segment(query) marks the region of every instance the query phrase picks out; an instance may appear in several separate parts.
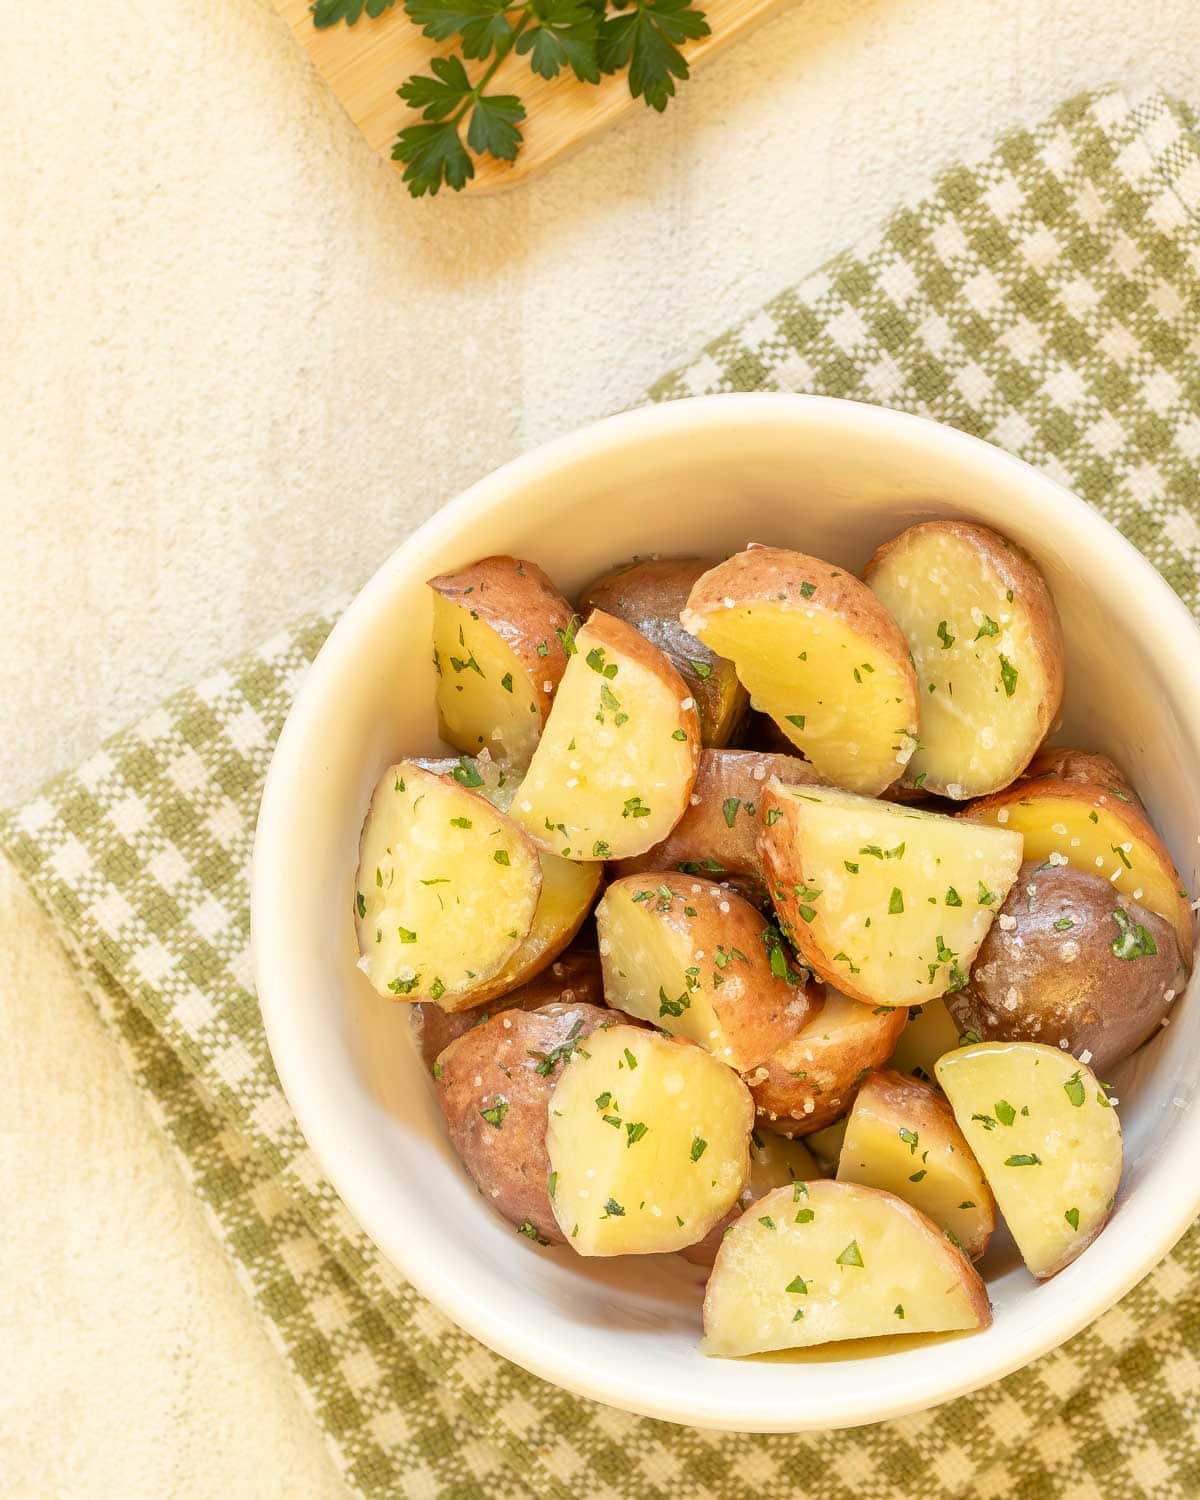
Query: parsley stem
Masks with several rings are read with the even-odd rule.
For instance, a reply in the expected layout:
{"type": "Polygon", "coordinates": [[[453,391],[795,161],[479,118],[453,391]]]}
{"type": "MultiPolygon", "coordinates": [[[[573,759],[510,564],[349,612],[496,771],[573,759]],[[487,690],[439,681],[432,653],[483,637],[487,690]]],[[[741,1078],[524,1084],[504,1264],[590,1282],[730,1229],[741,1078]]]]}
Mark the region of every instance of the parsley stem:
{"type": "Polygon", "coordinates": [[[478,100],[484,89],[511,51],[520,35],[532,18],[532,7],[527,3],[522,9],[521,15],[508,36],[497,43],[493,59],[467,97],[458,113],[453,116],[450,123],[457,126],[478,100]]]}

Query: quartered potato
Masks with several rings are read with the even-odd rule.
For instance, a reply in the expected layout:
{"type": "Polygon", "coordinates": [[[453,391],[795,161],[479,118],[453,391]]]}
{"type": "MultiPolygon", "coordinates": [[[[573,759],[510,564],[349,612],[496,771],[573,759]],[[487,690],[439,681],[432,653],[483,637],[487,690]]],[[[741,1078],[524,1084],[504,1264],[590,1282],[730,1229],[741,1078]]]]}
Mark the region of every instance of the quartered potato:
{"type": "Polygon", "coordinates": [[[413,1039],[424,1061],[431,1069],[439,1054],[455,1039],[501,1012],[536,1010],[555,1003],[567,1005],[583,1003],[603,1007],[604,999],[599,955],[592,951],[572,950],[563,954],[526,983],[498,998],[492,1003],[473,1009],[448,1012],[438,1003],[421,1002],[411,1007],[409,1014],[413,1039]]]}
{"type": "Polygon", "coordinates": [[[920,744],[905,770],[905,783],[958,800],[994,791],[1009,785],[1029,761],[1057,716],[1063,693],[1063,641],[1055,604],[1038,569],[1022,551],[990,528],[960,521],[940,520],[914,525],[878,549],[864,569],[864,580],[889,611],[908,641],[920,686],[920,744]]]}
{"type": "Polygon", "coordinates": [[[404,760],[388,768],[376,787],[363,829],[355,901],[361,967],[378,993],[414,1001],[431,1000],[453,1010],[513,960],[532,926],[543,880],[538,851],[532,840],[482,797],[454,780],[438,777],[404,760]]]}
{"type": "Polygon", "coordinates": [[[695,702],[668,658],[627,623],[596,610],[578,633],[546,727],[512,807],[512,816],[542,847],[571,860],[617,859],[639,854],[662,840],[686,809],[696,775],[700,746],[695,702]]]}
{"type": "Polygon", "coordinates": [[[662,870],[654,874],[629,876],[610,883],[597,909],[596,918],[606,997],[610,1003],[672,1034],[690,1039],[733,1068],[743,1071],[760,1063],[800,1031],[815,1006],[806,989],[807,972],[795,969],[776,929],[749,903],[713,881],[662,870]]]}
{"type": "Polygon", "coordinates": [[[705,749],[701,753],[698,771],[687,809],[666,838],[645,853],[617,864],[617,874],[624,875],[640,871],[676,869],[717,879],[749,876],[758,886],[761,881],[761,863],[757,843],[763,820],[763,790],[772,775],[787,785],[820,784],[812,765],[797,756],[732,749],[705,749]]]}
{"type": "Polygon", "coordinates": [[[1021,836],[1005,829],[976,826],[964,837],[965,821],[823,787],[789,788],[774,780],[765,793],[766,812],[760,842],[769,889],[784,928],[806,964],[851,997],[871,1005],[912,1006],[964,986],[979,946],[1016,877],[1022,856],[1021,836]]]}
{"type": "Polygon", "coordinates": [[[626,1018],[604,1008],[578,1002],[570,1004],[554,1003],[532,1011],[512,1010],[498,1013],[450,1043],[438,1056],[432,1070],[451,1141],[471,1176],[495,1210],[531,1237],[560,1242],[563,1238],[550,1207],[546,1137],[550,1100],[566,1060],[600,1028],[614,1027],[626,1018]]]}
{"type": "Polygon", "coordinates": [[[1193,919],[1189,898],[1174,863],[1135,795],[1107,778],[1101,782],[1084,782],[1052,772],[1037,778],[1024,780],[1002,792],[970,804],[959,817],[1004,827],[1023,835],[1025,857],[1038,863],[1050,860],[1105,877],[1117,891],[1165,918],[1174,928],[1183,960],[1190,968],[1193,951],[1193,919]]]}
{"type": "Polygon", "coordinates": [[[936,1065],[937,1079],[950,1101],[958,1124],[992,1188],[996,1202],[1030,1271],[1039,1278],[1049,1278],[1077,1257],[1098,1234],[1111,1213],[1122,1167],[1122,1138],[1117,1115],[1090,1069],[1055,1047],[1023,1042],[972,1044],[944,1056],[936,1065]]]}
{"type": "Polygon", "coordinates": [[[730,1228],[721,1245],[704,1297],[704,1354],[731,1357],[874,1336],[980,1329],[990,1325],[991,1315],[985,1286],[968,1260],[926,1216],[896,1196],[865,1186],[822,1180],[782,1187],[764,1196],[730,1228]]]}
{"type": "Polygon", "coordinates": [[[573,612],[541,569],[532,563],[503,555],[479,560],[463,570],[428,580],[434,595],[434,660],[438,673],[436,696],[441,736],[454,747],[473,753],[485,747],[497,758],[522,769],[529,762],[566,664],[573,612]]]}
{"type": "Polygon", "coordinates": [[[1099,753],[1064,747],[1048,747],[1039,750],[1018,780],[1030,781],[1053,777],[1066,782],[1095,786],[1105,791],[1122,793],[1145,814],[1145,809],[1124,772],[1108,757],[1099,753]]]}
{"type": "Polygon", "coordinates": [[[942,997],[915,1007],[910,1007],[908,1021],[886,1066],[892,1071],[924,1081],[931,1081],[934,1075],[934,1064],[940,1056],[960,1045],[960,1029],[947,1008],[946,998],[942,997]]]}
{"type": "Polygon", "coordinates": [[[848,1122],[848,1115],[844,1115],[834,1123],[804,1137],[804,1143],[821,1169],[821,1174],[828,1177],[835,1176],[848,1122]]]}
{"type": "Polygon", "coordinates": [[[696,580],[715,565],[715,559],[655,559],[615,567],[587,586],[580,595],[579,608],[585,617],[595,608],[627,621],[668,656],[695,698],[704,746],[726,745],[746,709],[748,699],[731,662],[719,657],[684,629],[678,617],[696,580]]]}
{"type": "Polygon", "coordinates": [[[860,1087],[849,1117],[837,1168],[837,1180],[857,1183],[891,1192],[922,1211],[974,1261],[982,1256],[996,1224],[992,1193],[944,1097],[929,1084],[888,1071],[871,1072],[860,1087]]]}
{"type": "Polygon", "coordinates": [[[968,985],[947,1000],[960,1032],[974,1032],[980,1039],[1042,1041],[1082,1058],[1103,1075],[1155,1033],[1186,982],[1173,930],[1168,921],[1116,892],[1107,880],[1070,866],[1026,863],[978,954],[968,985]]]}
{"type": "Polygon", "coordinates": [[[677,1251],[704,1238],[736,1202],[749,1173],[749,1145],[753,1111],[748,1091],[735,1072],[699,1048],[630,1026],[619,1026],[591,1035],[585,1051],[577,1050],[561,1073],[551,1106],[546,1141],[551,1169],[550,1190],[555,1217],[566,1239],[580,1254],[593,1256],[677,1251]]]}
{"type": "Polygon", "coordinates": [[[738,1204],[703,1240],[680,1251],[683,1258],[693,1264],[711,1266],[714,1261],[726,1228],[770,1190],[799,1181],[808,1181],[822,1176],[822,1171],[803,1142],[755,1130],[751,1135],[750,1158],[750,1176],[739,1197],[738,1204]]]}
{"type": "Polygon", "coordinates": [[[889,1058],[908,1017],[905,1009],[880,1006],[873,1008],[848,998],[828,985],[824,986],[818,1008],[797,1035],[745,1076],[754,1098],[758,1124],[783,1136],[809,1136],[834,1122],[849,1109],[862,1078],[889,1058]]]}
{"type": "Polygon", "coordinates": [[[733,660],[755,708],[768,713],[791,742],[804,752],[822,779],[873,797],[903,773],[917,744],[919,701],[916,679],[903,635],[877,598],[854,575],[804,554],[777,548],[754,547],[723,562],[696,581],[681,617],[684,627],[719,654],[733,660]]]}

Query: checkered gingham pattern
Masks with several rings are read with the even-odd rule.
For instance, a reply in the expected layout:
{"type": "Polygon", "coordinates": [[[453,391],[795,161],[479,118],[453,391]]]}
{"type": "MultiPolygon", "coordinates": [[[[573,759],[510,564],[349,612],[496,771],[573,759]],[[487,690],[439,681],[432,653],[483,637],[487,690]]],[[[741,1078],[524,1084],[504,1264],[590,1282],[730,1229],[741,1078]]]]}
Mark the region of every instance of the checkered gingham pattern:
{"type": "MultiPolygon", "coordinates": [[[[527,1496],[598,1500],[757,1500],[763,1493],[837,1500],[1023,1500],[1200,1497],[1200,1240],[1195,1229],[1149,1278],[1087,1332],[1024,1372],[936,1411],[855,1431],[799,1436],[715,1435],[626,1416],[559,1392],[486,1351],[420,1299],[378,1254],[322,1175],[294,1122],[273,1071],[251,983],[247,875],[258,800],[272,746],[300,680],[333,620],[314,617],[173,699],[0,822],[0,841],[44,903],[308,1405],[348,1483],[364,1496],[480,1500],[527,1496]]],[[[1133,102],[1108,91],[1069,102],[1040,127],[1007,135],[987,159],[947,171],[925,201],[904,208],[872,239],[829,263],[655,387],[653,399],[764,388],[822,392],[933,415],[1017,453],[1089,499],[1145,552],[1193,609],[1200,609],[1200,145],[1190,112],[1160,95],[1133,102]]]]}

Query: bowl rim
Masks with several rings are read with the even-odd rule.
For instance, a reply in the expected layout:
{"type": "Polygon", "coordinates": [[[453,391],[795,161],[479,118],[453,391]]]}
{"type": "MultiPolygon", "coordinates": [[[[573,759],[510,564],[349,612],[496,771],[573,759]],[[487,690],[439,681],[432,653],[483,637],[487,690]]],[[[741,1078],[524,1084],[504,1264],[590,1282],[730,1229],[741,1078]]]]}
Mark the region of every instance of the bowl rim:
{"type": "MultiPolygon", "coordinates": [[[[337,1120],[326,1110],[296,1029],[289,1025],[288,914],[284,883],[270,876],[285,841],[299,753],[320,730],[325,701],[357,648],[358,636],[393,597],[394,579],[414,552],[431,550],[459,534],[464,523],[504,503],[534,477],[647,437],[682,437],[699,426],[821,422],[861,438],[864,430],[910,438],[963,463],[1008,470],[1013,481],[1041,495],[1074,530],[1092,532],[1091,543],[1164,620],[1162,645],[1182,674],[1200,679],[1200,629],[1184,603],[1144,555],[1098,512],[1059,482],[997,446],[921,415],[833,397],[764,391],[692,397],[634,408],[560,435],[504,463],[450,500],[398,544],[347,606],[309,668],[284,723],[271,759],[260,805],[251,866],[251,937],[254,978],[271,1057],[300,1129],[330,1183],[388,1261],[449,1319],[502,1357],[568,1391],[635,1414],[690,1426],[735,1432],[798,1432],[883,1422],[966,1395],[1040,1358],[1089,1325],[1119,1300],[1169,1252],[1200,1211],[1200,1183],[1190,1190],[1182,1173],[1141,1208],[1136,1231],[1114,1237],[1109,1257],[1088,1265],[1073,1294],[1049,1301],[1029,1337],[993,1348],[992,1356],[965,1370],[965,1346],[890,1400],[865,1386],[859,1411],[834,1406],[818,1390],[805,1393],[805,1409],[764,1409],[761,1390],[745,1399],[704,1399],[698,1391],[666,1390],[632,1366],[618,1375],[593,1367],[575,1353],[482,1301],[472,1301],[431,1254],[411,1253],[420,1236],[396,1239],[357,1154],[337,1149],[337,1120]]],[[[1200,1111],[1191,1110],[1180,1124],[1170,1152],[1200,1151],[1200,1111]]],[[[1200,744],[1200,709],[1194,717],[1200,744]]]]}

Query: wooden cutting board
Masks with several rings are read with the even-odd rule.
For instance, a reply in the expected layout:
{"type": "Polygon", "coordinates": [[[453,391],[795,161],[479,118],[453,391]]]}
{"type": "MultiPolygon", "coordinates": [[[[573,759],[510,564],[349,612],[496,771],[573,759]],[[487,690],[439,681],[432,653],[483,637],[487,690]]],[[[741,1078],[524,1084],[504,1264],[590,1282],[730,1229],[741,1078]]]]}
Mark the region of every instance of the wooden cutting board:
{"type": "MultiPolygon", "coordinates": [[[[391,149],[400,128],[420,118],[396,96],[400,84],[414,72],[427,73],[431,57],[455,51],[452,43],[438,45],[422,35],[398,3],[377,20],[363,14],[354,25],[317,30],[312,23],[308,0],[273,0],[276,8],[374,150],[391,162],[391,149]]],[[[497,72],[488,92],[519,94],[528,115],[521,127],[525,142],[514,163],[488,157],[474,158],[476,175],[462,191],[479,195],[515,186],[630,111],[648,109],[643,101],[631,99],[624,73],[603,78],[598,86],[580,84],[566,71],[550,81],[533,74],[525,59],[509,56],[497,72]]],[[[712,33],[682,49],[693,67],[789,2],[780,0],[700,0],[712,33]]],[[[390,163],[401,173],[403,164],[390,163]]]]}

